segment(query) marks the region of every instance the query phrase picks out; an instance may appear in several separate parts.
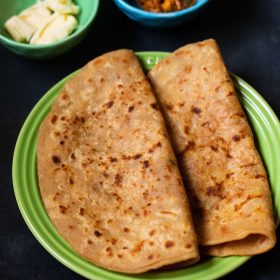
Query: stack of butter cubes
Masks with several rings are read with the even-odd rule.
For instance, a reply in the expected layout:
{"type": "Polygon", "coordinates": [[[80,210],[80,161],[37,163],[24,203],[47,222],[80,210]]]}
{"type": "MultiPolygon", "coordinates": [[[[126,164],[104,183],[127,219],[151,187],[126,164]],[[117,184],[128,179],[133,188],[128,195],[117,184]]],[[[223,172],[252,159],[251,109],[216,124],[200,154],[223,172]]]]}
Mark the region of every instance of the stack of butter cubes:
{"type": "Polygon", "coordinates": [[[20,42],[24,42],[37,45],[42,44],[49,44],[61,40],[69,35],[77,28],[78,22],[75,17],[80,11],[79,6],[75,5],[71,0],[39,0],[37,3],[21,12],[21,13],[10,18],[5,22],[5,27],[14,40],[20,42]]]}

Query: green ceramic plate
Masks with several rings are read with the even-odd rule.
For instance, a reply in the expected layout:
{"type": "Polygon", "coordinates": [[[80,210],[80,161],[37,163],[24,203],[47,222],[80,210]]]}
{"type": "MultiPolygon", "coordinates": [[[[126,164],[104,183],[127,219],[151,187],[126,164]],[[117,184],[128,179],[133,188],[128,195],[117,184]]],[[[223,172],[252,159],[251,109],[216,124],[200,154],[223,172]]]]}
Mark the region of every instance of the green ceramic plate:
{"type": "MultiPolygon", "coordinates": [[[[34,108],[26,120],[18,138],[15,149],[13,161],[13,179],[14,189],[18,205],[26,223],[36,238],[46,249],[51,254],[62,263],[74,271],[90,279],[98,280],[103,279],[113,280],[114,279],[164,279],[173,280],[186,279],[190,280],[199,279],[214,279],[222,276],[236,268],[248,260],[250,257],[242,257],[208,258],[190,267],[173,271],[159,272],[151,272],[138,275],[128,275],[112,272],[99,268],[88,262],[75,253],[71,248],[59,235],[46,214],[40,195],[36,172],[36,146],[38,129],[43,119],[49,111],[54,100],[64,84],[74,73],[72,73],[53,87],[45,94],[34,108]]],[[[277,220],[280,216],[280,141],[280,126],[279,121],[269,106],[261,96],[249,85],[237,76],[232,75],[237,90],[256,137],[258,147],[267,168],[269,179],[273,194],[273,198],[277,220]]],[[[168,53],[154,52],[140,52],[138,55],[142,63],[145,70],[149,70],[160,60],[169,54],[168,53]]]]}

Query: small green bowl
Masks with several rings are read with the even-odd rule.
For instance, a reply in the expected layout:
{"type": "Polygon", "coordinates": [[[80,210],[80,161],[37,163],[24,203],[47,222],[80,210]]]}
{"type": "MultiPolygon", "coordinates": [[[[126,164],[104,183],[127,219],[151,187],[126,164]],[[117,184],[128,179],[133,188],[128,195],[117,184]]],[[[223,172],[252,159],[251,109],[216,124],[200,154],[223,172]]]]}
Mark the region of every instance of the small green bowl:
{"type": "Polygon", "coordinates": [[[17,54],[28,58],[37,59],[43,59],[55,57],[69,50],[77,45],[85,36],[94,20],[96,16],[99,4],[99,0],[77,0],[73,1],[80,7],[80,12],[78,16],[78,26],[76,30],[69,36],[64,39],[59,41],[55,43],[43,45],[32,45],[25,43],[19,43],[12,39],[4,28],[4,24],[6,20],[10,18],[11,16],[19,14],[23,10],[27,8],[36,3],[36,0],[10,0],[8,1],[4,0],[0,0],[0,43],[7,48],[13,52],[17,54]]]}

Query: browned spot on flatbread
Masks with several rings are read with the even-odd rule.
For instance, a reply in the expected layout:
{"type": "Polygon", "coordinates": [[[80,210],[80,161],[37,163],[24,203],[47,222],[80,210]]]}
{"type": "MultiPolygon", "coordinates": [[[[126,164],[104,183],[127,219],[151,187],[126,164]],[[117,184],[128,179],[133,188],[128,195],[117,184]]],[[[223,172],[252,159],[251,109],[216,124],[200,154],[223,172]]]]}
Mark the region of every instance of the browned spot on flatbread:
{"type": "Polygon", "coordinates": [[[51,118],[51,123],[54,124],[57,120],[57,116],[55,115],[54,114],[51,118]]]}
{"type": "Polygon", "coordinates": [[[165,242],[165,246],[166,248],[170,248],[174,246],[175,245],[174,241],[169,240],[165,242]]]}
{"type": "Polygon", "coordinates": [[[134,254],[140,251],[141,251],[142,248],[144,244],[144,241],[141,241],[137,243],[136,244],[132,250],[130,251],[132,255],[133,254],[134,254]]]}
{"type": "Polygon", "coordinates": [[[218,197],[222,199],[223,198],[225,198],[222,192],[223,192],[223,184],[221,183],[217,183],[213,186],[211,186],[207,188],[206,193],[207,196],[213,196],[218,197]]]}
{"type": "Polygon", "coordinates": [[[148,168],[150,165],[149,161],[147,160],[146,159],[143,163],[143,167],[146,168],[148,168]]]}
{"type": "Polygon", "coordinates": [[[115,184],[118,186],[120,186],[122,182],[123,176],[120,174],[116,174],[115,177],[115,184]]]}
{"type": "Polygon", "coordinates": [[[179,157],[183,157],[185,153],[189,150],[192,150],[195,146],[195,142],[193,141],[189,141],[185,147],[184,150],[183,150],[180,152],[178,154],[179,157]]]}
{"type": "Polygon", "coordinates": [[[68,209],[68,208],[62,205],[59,205],[59,210],[62,214],[66,214],[66,213],[68,209]]]}
{"type": "Polygon", "coordinates": [[[192,110],[190,110],[194,113],[199,115],[201,113],[201,109],[197,107],[192,107],[192,110]]]}
{"type": "Polygon", "coordinates": [[[52,159],[55,164],[60,164],[61,162],[61,160],[59,156],[54,155],[53,154],[52,159]]]}
{"type": "Polygon", "coordinates": [[[85,209],[84,208],[80,208],[80,210],[79,215],[84,216],[85,212],[85,209]]]}
{"type": "Polygon", "coordinates": [[[128,109],[128,112],[132,112],[134,110],[134,106],[130,106],[128,109]]]}
{"type": "Polygon", "coordinates": [[[126,227],[125,226],[124,231],[125,233],[129,233],[130,231],[130,229],[126,227]]]}
{"type": "Polygon", "coordinates": [[[266,176],[265,176],[261,174],[256,174],[255,177],[257,179],[261,178],[266,179],[266,176]]]}
{"type": "Polygon", "coordinates": [[[236,142],[239,141],[240,141],[241,137],[238,135],[234,135],[232,138],[232,140],[236,142]]]}
{"type": "Polygon", "coordinates": [[[110,101],[105,104],[107,107],[107,108],[111,108],[113,106],[114,102],[115,101],[110,101]]]}
{"type": "Polygon", "coordinates": [[[174,106],[170,103],[168,103],[164,104],[164,105],[167,110],[172,110],[174,106]]]}
{"type": "Polygon", "coordinates": [[[94,234],[95,236],[99,238],[101,235],[102,237],[102,233],[96,230],[95,229],[94,234]]]}
{"type": "Polygon", "coordinates": [[[151,103],[150,105],[153,109],[158,110],[159,110],[158,104],[156,103],[151,103]]]}

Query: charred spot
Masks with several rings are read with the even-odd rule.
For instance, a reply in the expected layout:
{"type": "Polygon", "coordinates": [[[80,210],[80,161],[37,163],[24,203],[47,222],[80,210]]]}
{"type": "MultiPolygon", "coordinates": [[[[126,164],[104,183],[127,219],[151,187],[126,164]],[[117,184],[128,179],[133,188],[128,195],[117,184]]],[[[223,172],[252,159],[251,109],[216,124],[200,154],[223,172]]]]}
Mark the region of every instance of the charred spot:
{"type": "Polygon", "coordinates": [[[106,103],[107,108],[111,108],[113,106],[114,102],[115,101],[110,101],[106,103]]]}
{"type": "Polygon", "coordinates": [[[110,247],[106,247],[105,251],[106,249],[106,252],[111,252],[112,250],[112,248],[110,247]]]}
{"type": "Polygon", "coordinates": [[[125,233],[129,233],[130,231],[130,229],[126,227],[123,229],[125,233]]]}
{"type": "Polygon", "coordinates": [[[232,138],[232,140],[236,142],[239,141],[240,141],[241,137],[238,135],[234,135],[232,138]]]}
{"type": "Polygon", "coordinates": [[[170,248],[174,246],[175,244],[173,241],[169,240],[165,242],[165,246],[166,248],[170,248]]]}
{"type": "Polygon", "coordinates": [[[152,146],[148,151],[150,153],[154,152],[156,148],[162,147],[162,146],[161,142],[158,142],[152,146]]]}
{"type": "Polygon", "coordinates": [[[73,225],[69,225],[68,227],[71,231],[72,229],[73,231],[74,227],[73,225]]]}
{"type": "Polygon", "coordinates": [[[85,209],[84,208],[80,208],[79,215],[84,216],[85,212],[85,209]]]}
{"type": "Polygon", "coordinates": [[[57,116],[55,115],[54,114],[51,118],[51,123],[54,124],[57,120],[57,116]]]}
{"type": "Polygon", "coordinates": [[[256,179],[261,178],[267,179],[266,178],[264,175],[260,174],[256,174],[255,177],[256,179]]]}
{"type": "Polygon", "coordinates": [[[109,176],[109,174],[105,172],[102,173],[105,178],[108,178],[109,176]]]}
{"type": "Polygon", "coordinates": [[[144,241],[141,241],[137,243],[131,251],[132,254],[136,253],[140,251],[141,251],[142,248],[144,244],[144,241]]]}
{"type": "Polygon", "coordinates": [[[60,119],[60,120],[65,121],[66,120],[65,116],[62,116],[60,119]]]}
{"type": "Polygon", "coordinates": [[[200,114],[201,113],[201,109],[197,107],[193,107],[191,111],[196,114],[200,114]]]}
{"type": "Polygon", "coordinates": [[[218,147],[213,145],[210,146],[213,151],[217,152],[218,151],[218,147]]]}
{"type": "Polygon", "coordinates": [[[225,198],[222,193],[223,188],[223,184],[221,183],[216,183],[215,186],[208,187],[206,191],[207,196],[213,196],[221,198],[225,198]]]}
{"type": "Polygon", "coordinates": [[[121,185],[122,181],[123,178],[121,174],[116,174],[115,177],[115,184],[119,186],[121,185]]]}
{"type": "Polygon", "coordinates": [[[118,202],[122,202],[124,200],[116,193],[112,193],[112,194],[116,199],[118,202]]]}
{"type": "Polygon", "coordinates": [[[72,177],[70,177],[69,180],[69,184],[73,185],[74,183],[74,181],[72,177]]]}
{"type": "Polygon", "coordinates": [[[143,214],[145,217],[148,216],[149,212],[150,214],[151,212],[145,209],[143,210],[143,214]]]}
{"type": "Polygon", "coordinates": [[[98,232],[100,231],[95,230],[94,233],[95,236],[99,238],[101,235],[102,237],[102,233],[98,232]]]}
{"type": "Polygon", "coordinates": [[[93,240],[88,239],[87,242],[90,246],[93,242],[91,241],[93,240]]]}
{"type": "Polygon", "coordinates": [[[158,110],[159,110],[158,104],[156,103],[151,103],[150,105],[153,109],[158,110]]]}
{"type": "Polygon", "coordinates": [[[68,208],[62,205],[59,205],[59,211],[63,214],[65,214],[66,213],[68,208]]]}
{"type": "Polygon", "coordinates": [[[208,72],[207,66],[206,68],[205,65],[202,69],[204,70],[202,71],[208,72]]]}
{"type": "Polygon", "coordinates": [[[189,141],[187,145],[185,146],[184,150],[183,150],[180,152],[178,154],[179,157],[183,157],[185,153],[189,150],[192,150],[195,146],[195,142],[193,141],[189,141]]]}
{"type": "Polygon", "coordinates": [[[228,158],[232,158],[232,156],[229,151],[226,151],[226,157],[228,158]]]}
{"type": "Polygon", "coordinates": [[[110,160],[112,162],[117,162],[117,158],[113,157],[111,157],[110,160]]]}
{"type": "Polygon", "coordinates": [[[67,100],[69,96],[65,93],[63,93],[62,98],[63,100],[67,100]]]}
{"type": "Polygon", "coordinates": [[[145,160],[143,163],[143,167],[146,168],[148,168],[150,165],[148,160],[145,160]]]}
{"type": "Polygon", "coordinates": [[[141,154],[137,154],[133,156],[133,159],[138,159],[142,157],[142,155],[141,154]]]}
{"type": "Polygon", "coordinates": [[[214,89],[216,93],[217,92],[218,92],[221,86],[220,84],[219,86],[218,86],[214,89]]]}
{"type": "Polygon", "coordinates": [[[102,83],[106,80],[102,77],[100,79],[101,84],[102,83]]]}
{"type": "Polygon", "coordinates": [[[134,106],[130,106],[128,109],[128,112],[132,112],[134,110],[134,106]]]}
{"type": "Polygon", "coordinates": [[[242,168],[250,167],[255,166],[258,164],[256,163],[253,162],[239,166],[242,168]]]}
{"type": "Polygon", "coordinates": [[[57,137],[61,135],[61,133],[57,131],[56,131],[55,130],[54,135],[57,137]]]}
{"type": "Polygon", "coordinates": [[[111,241],[112,245],[115,245],[117,243],[118,239],[114,238],[111,238],[110,243],[111,241]]]}
{"type": "Polygon", "coordinates": [[[153,253],[152,255],[151,253],[148,257],[148,259],[153,259],[154,257],[153,253]]]}
{"type": "Polygon", "coordinates": [[[227,179],[231,177],[233,175],[234,175],[233,171],[232,173],[227,173],[226,176],[227,179]]]}
{"type": "Polygon", "coordinates": [[[189,249],[192,248],[192,244],[188,243],[185,245],[185,248],[189,249]]]}
{"type": "Polygon", "coordinates": [[[180,107],[183,107],[185,104],[185,102],[182,102],[178,103],[179,108],[180,107]]]}
{"type": "Polygon", "coordinates": [[[168,103],[166,104],[165,105],[166,109],[168,110],[172,110],[174,106],[172,104],[168,103]]]}
{"type": "Polygon", "coordinates": [[[155,228],[154,230],[153,228],[149,233],[150,236],[153,236],[156,232],[155,228]]]}
{"type": "Polygon", "coordinates": [[[61,160],[59,156],[54,155],[53,154],[52,159],[55,164],[60,164],[61,162],[61,160]]]}
{"type": "Polygon", "coordinates": [[[62,140],[58,143],[60,143],[60,145],[64,145],[64,141],[62,140]]]}
{"type": "Polygon", "coordinates": [[[148,199],[147,198],[149,194],[148,190],[147,190],[142,193],[142,194],[144,198],[144,199],[148,199]]]}
{"type": "Polygon", "coordinates": [[[189,134],[190,130],[189,126],[185,126],[184,129],[185,134],[189,134]]]}
{"type": "Polygon", "coordinates": [[[122,258],[124,256],[121,254],[116,255],[119,257],[117,258],[122,258]]]}
{"type": "Polygon", "coordinates": [[[123,246],[122,248],[123,250],[127,250],[129,248],[127,246],[123,246]]]}
{"type": "Polygon", "coordinates": [[[229,91],[227,95],[227,96],[231,96],[235,94],[234,93],[233,91],[229,91]]]}

